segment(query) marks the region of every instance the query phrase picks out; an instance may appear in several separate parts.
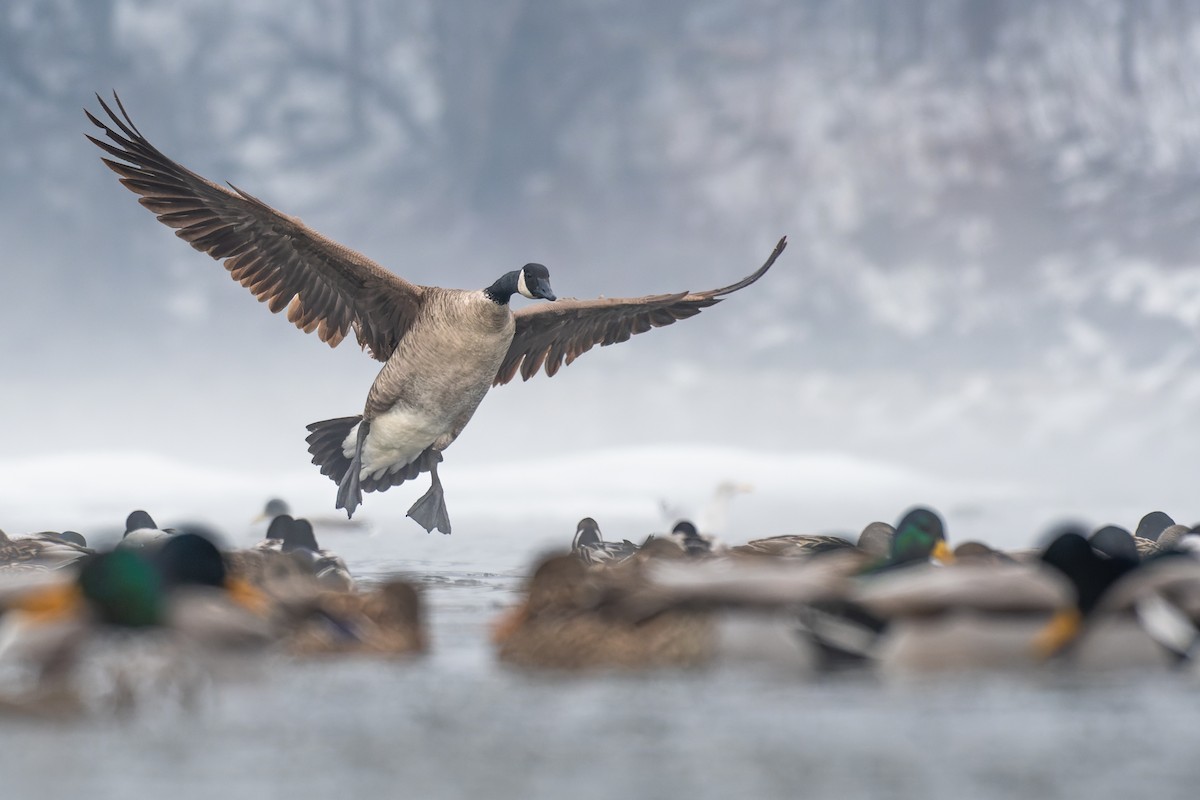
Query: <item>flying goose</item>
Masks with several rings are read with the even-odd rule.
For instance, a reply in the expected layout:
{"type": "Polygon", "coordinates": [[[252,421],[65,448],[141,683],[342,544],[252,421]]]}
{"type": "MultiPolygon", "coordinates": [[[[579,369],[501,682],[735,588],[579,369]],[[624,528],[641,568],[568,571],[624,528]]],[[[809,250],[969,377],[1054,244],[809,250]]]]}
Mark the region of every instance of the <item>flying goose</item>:
{"type": "Polygon", "coordinates": [[[336,505],[352,517],[365,492],[382,491],[429,471],[432,485],[407,513],[427,530],[451,531],[437,468],[444,450],[459,436],[490,387],[511,381],[518,373],[526,380],[542,370],[550,376],[592,348],[627,341],[631,336],[690,317],[761,278],[786,246],[785,236],[759,270],[732,285],[701,292],[681,292],[628,299],[567,299],[513,311],[508,307],[512,295],[556,301],[545,265],[535,263],[507,272],[481,291],[416,285],[395,275],[364,256],[325,237],[233,185],[220,187],[166,157],[141,134],[114,92],[117,113],[97,95],[108,122],[84,110],[106,139],[87,137],[112,158],[101,159],[157,218],[193,247],[224,263],[231,276],[277,313],[286,309],[288,321],[334,347],[353,332],[359,344],[384,365],[369,391],[362,414],[312,423],[307,441],[315,464],[338,485],[336,505]]]}

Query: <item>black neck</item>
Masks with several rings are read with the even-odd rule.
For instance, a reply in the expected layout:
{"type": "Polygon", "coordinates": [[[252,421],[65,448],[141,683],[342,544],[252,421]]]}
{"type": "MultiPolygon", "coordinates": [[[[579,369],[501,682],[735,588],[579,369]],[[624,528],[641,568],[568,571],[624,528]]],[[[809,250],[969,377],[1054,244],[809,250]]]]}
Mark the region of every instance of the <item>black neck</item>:
{"type": "Polygon", "coordinates": [[[512,295],[518,291],[518,283],[520,271],[512,271],[503,275],[490,286],[485,289],[484,293],[497,305],[507,305],[512,295]]]}

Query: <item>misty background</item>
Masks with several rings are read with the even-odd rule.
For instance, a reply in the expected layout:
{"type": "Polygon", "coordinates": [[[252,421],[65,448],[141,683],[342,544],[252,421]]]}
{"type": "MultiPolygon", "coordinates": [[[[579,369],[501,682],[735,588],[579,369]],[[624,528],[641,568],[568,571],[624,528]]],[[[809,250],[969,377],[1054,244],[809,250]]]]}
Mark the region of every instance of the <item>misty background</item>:
{"type": "MultiPolygon", "coordinates": [[[[756,484],[729,509],[732,539],[834,526],[847,531],[916,502],[935,502],[957,524],[1002,544],[1027,543],[1048,520],[1072,513],[1133,526],[1142,512],[1161,507],[1188,524],[1200,520],[1196,487],[1200,418],[1200,6],[1178,0],[576,0],[385,0],[165,3],[140,0],[11,0],[0,7],[0,199],[5,337],[0,427],[0,528],[58,528],[153,502],[162,516],[226,509],[241,520],[271,494],[288,493],[299,510],[332,509],[335,487],[307,463],[305,424],[359,412],[379,365],[350,343],[333,350],[266,311],[216,263],[173,237],[101,163],[81,109],[116,88],[142,132],[169,156],[214,181],[229,181],[415,282],[478,289],[529,260],[546,263],[559,296],[627,296],[725,285],[756,269],[784,233],[791,245],[763,281],[694,319],[592,352],[558,375],[494,389],[448,454],[443,473],[451,517],[522,513],[570,534],[577,518],[610,510],[644,532],[660,520],[659,502],[700,505],[719,478],[756,484]]],[[[401,518],[426,479],[367,498],[364,513],[401,518]]]]}

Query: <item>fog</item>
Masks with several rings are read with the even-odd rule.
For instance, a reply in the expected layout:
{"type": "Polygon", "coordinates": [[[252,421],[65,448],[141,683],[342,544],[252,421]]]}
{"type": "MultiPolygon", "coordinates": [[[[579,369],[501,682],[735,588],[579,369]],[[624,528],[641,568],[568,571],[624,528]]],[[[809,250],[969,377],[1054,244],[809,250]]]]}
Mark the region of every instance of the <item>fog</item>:
{"type": "MultiPolygon", "coordinates": [[[[718,476],[762,487],[731,506],[730,529],[746,535],[854,528],[889,509],[945,497],[952,529],[987,507],[979,532],[1001,543],[1029,542],[1050,519],[1071,514],[1133,526],[1142,512],[1161,507],[1185,523],[1200,520],[1196,449],[1200,407],[1200,200],[1199,9],[1166,0],[936,0],[625,2],[303,0],[174,4],[130,0],[11,0],[0,9],[0,217],[6,338],[0,420],[3,527],[65,527],[79,497],[104,499],[104,511],[158,502],[173,510],[251,501],[284,487],[332,510],[335,488],[307,463],[305,424],[359,412],[378,365],[349,342],[333,350],[265,310],[214,261],[174,239],[101,164],[82,110],[116,89],[142,132],[168,155],[214,181],[229,181],[416,283],[478,288],[529,260],[547,264],[559,296],[627,296],[725,285],[756,269],[784,233],[791,245],[762,282],[694,318],[588,354],[559,374],[495,389],[446,456],[447,500],[481,516],[512,505],[565,521],[606,510],[656,525],[655,499],[700,504],[718,476]],[[145,485],[154,473],[178,475],[184,503],[145,485]]],[[[363,512],[400,516],[426,484],[368,496],[363,512]]]]}

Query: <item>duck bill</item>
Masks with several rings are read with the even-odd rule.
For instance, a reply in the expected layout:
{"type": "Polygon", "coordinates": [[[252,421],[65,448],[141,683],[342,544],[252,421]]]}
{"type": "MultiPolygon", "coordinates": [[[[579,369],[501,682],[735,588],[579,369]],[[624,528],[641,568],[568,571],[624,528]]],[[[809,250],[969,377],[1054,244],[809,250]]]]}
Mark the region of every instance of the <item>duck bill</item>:
{"type": "Polygon", "coordinates": [[[65,619],[79,612],[83,606],[83,598],[77,586],[73,582],[64,584],[36,589],[25,594],[8,605],[8,609],[22,612],[29,620],[39,623],[48,623],[65,619]]]}
{"type": "Polygon", "coordinates": [[[225,588],[233,602],[240,606],[257,615],[264,616],[268,613],[271,607],[271,602],[266,594],[245,580],[238,578],[228,578],[225,583],[225,588]]]}
{"type": "Polygon", "coordinates": [[[1077,608],[1059,610],[1034,638],[1033,645],[1034,652],[1040,659],[1045,660],[1051,658],[1060,652],[1077,638],[1082,628],[1082,618],[1077,608]]]}
{"type": "Polygon", "coordinates": [[[944,539],[939,539],[931,554],[933,559],[943,564],[951,564],[955,562],[955,557],[953,552],[944,539]]]}

